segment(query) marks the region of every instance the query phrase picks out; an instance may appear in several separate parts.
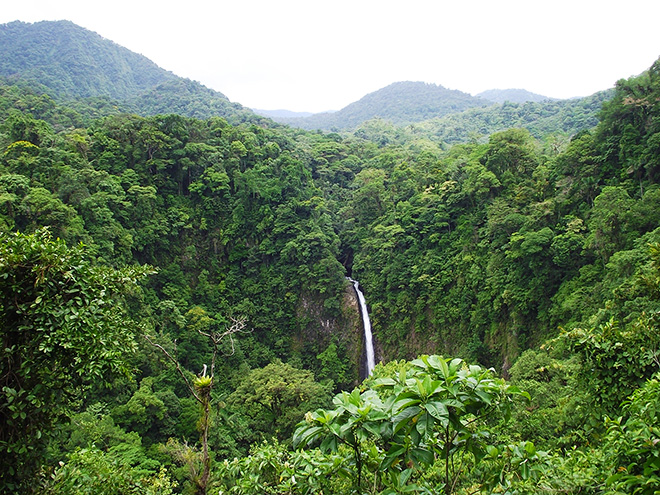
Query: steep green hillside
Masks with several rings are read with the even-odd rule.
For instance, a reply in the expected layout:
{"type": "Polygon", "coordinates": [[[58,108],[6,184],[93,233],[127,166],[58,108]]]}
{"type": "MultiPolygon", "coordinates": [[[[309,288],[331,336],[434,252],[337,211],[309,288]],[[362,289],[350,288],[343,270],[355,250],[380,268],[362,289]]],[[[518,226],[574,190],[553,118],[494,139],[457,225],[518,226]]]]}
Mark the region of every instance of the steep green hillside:
{"type": "MultiPolygon", "coordinates": [[[[660,206],[657,184],[658,162],[653,142],[658,137],[657,62],[647,74],[618,84],[613,100],[605,105],[600,125],[592,132],[585,131],[574,136],[566,148],[542,145],[525,129],[511,129],[492,134],[486,143],[473,142],[451,147],[447,153],[439,153],[421,136],[417,141],[384,146],[382,154],[364,165],[356,177],[357,187],[351,201],[343,208],[344,228],[340,231],[345,249],[354,260],[353,273],[362,283],[374,307],[374,328],[386,329],[379,336],[388,354],[412,357],[421,352],[431,352],[439,347],[461,355],[472,351],[475,358],[504,368],[521,349],[541,343],[560,326],[585,323],[613,296],[617,280],[599,281],[625,265],[623,250],[643,257],[647,242],[657,242],[660,206]],[[589,283],[596,284],[592,293],[583,288],[589,283]]],[[[653,308],[648,300],[630,313],[614,306],[602,313],[627,320],[639,314],[640,307],[653,308]]]]}
{"type": "MultiPolygon", "coordinates": [[[[38,91],[46,87],[50,96],[64,103],[83,98],[107,98],[114,107],[142,115],[173,113],[200,118],[223,117],[233,122],[251,121],[262,122],[267,121],[238,104],[230,102],[223,94],[205,87],[199,83],[179,77],[159,67],[148,59],[68,21],[45,21],[31,24],[17,21],[0,26],[0,50],[3,54],[0,64],[0,74],[10,81],[31,85],[38,91]]],[[[104,110],[105,115],[113,112],[104,110]]]]}
{"type": "Polygon", "coordinates": [[[146,116],[170,113],[202,119],[213,117],[222,117],[234,124],[249,122],[264,125],[274,124],[269,119],[259,116],[250,110],[237,103],[232,103],[223,95],[214,90],[208,88],[197,82],[181,78],[176,78],[162,83],[138,95],[126,100],[126,105],[138,114],[146,116]]]}
{"type": "MultiPolygon", "coordinates": [[[[560,324],[585,318],[592,307],[578,316],[561,308],[562,301],[539,295],[563,294],[581,267],[600,255],[607,261],[614,252],[598,255],[592,236],[591,208],[605,185],[621,185],[632,200],[653,211],[655,172],[652,150],[634,158],[636,151],[652,149],[653,137],[642,140],[637,129],[616,127],[615,137],[602,137],[604,124],[593,134],[579,133],[562,153],[563,148],[541,147],[528,132],[518,129],[493,134],[485,145],[475,142],[445,150],[422,135],[398,142],[376,142],[358,137],[323,136],[290,129],[234,128],[222,120],[197,121],[171,115],[148,119],[118,115],[88,127],[56,135],[46,124],[14,110],[30,101],[20,90],[7,87],[4,120],[5,172],[27,177],[25,185],[11,182],[5,195],[5,229],[31,229],[46,223],[67,241],[85,240],[105,262],[127,263],[134,259],[161,267],[190,265],[178,282],[193,288],[200,269],[182,254],[192,252],[208,267],[212,256],[220,271],[233,269],[243,256],[258,273],[275,260],[286,275],[268,277],[256,285],[302,279],[288,263],[321,255],[337,271],[313,278],[321,264],[305,270],[309,286],[337,301],[339,296],[326,288],[327,280],[340,280],[345,271],[357,274],[370,297],[383,358],[405,357],[423,350],[468,351],[500,368],[526,346],[538,341],[560,324]],[[106,191],[94,182],[77,184],[89,168],[122,184],[114,207],[91,206],[86,196],[106,191]],[[525,247],[523,233],[529,231],[543,254],[533,275],[522,270],[514,246],[525,247]],[[554,240],[570,233],[587,244],[578,257],[571,243],[570,260],[548,259],[545,254],[554,240]],[[125,210],[132,185],[145,188],[146,197],[156,201],[147,217],[125,210]],[[591,165],[576,172],[566,162],[579,145],[591,165]],[[622,151],[601,151],[617,141],[639,143],[622,151]],[[68,150],[56,171],[50,169],[60,148],[68,150]],[[130,169],[138,173],[139,180],[121,182],[130,169]],[[411,332],[425,332],[423,349],[411,332]],[[481,267],[472,280],[462,277],[475,266],[481,267]],[[228,195],[221,201],[214,195],[227,187],[228,195]],[[456,314],[456,297],[467,306],[456,314]],[[209,175],[208,167],[220,167],[220,172],[209,175]],[[280,205],[292,193],[291,206],[280,205]],[[511,337],[520,334],[523,321],[525,339],[511,337]],[[219,184],[204,185],[212,176],[219,184]],[[282,241],[273,239],[287,232],[282,241]]],[[[34,96],[29,108],[54,124],[68,117],[75,126],[85,122],[48,100],[34,96]]],[[[655,216],[648,212],[630,231],[642,235],[654,225],[655,216]]],[[[196,303],[182,286],[177,293],[185,308],[196,303]]],[[[295,304],[279,315],[286,321],[293,321],[295,304]]],[[[607,105],[608,115],[627,101],[607,105]]],[[[297,327],[276,323],[284,334],[297,327]]],[[[631,247],[617,239],[615,248],[631,247]]],[[[105,193],[97,198],[105,205],[105,193]]],[[[620,120],[608,119],[612,127],[620,120]]]]}
{"type": "Polygon", "coordinates": [[[162,83],[177,78],[173,74],[162,69],[142,55],[137,54],[68,21],[45,21],[32,24],[17,21],[0,26],[0,49],[3,55],[0,65],[0,75],[37,82],[51,89],[56,96],[69,97],[106,96],[120,100],[130,98],[162,83]]]}
{"type": "Polygon", "coordinates": [[[27,81],[16,81],[11,78],[0,77],[0,99],[1,111],[6,114],[15,113],[29,114],[38,119],[48,122],[58,131],[68,128],[77,127],[85,127],[98,118],[130,111],[130,104],[120,104],[116,101],[106,97],[91,97],[67,102],[63,104],[49,96],[49,89],[42,85],[27,81]]]}

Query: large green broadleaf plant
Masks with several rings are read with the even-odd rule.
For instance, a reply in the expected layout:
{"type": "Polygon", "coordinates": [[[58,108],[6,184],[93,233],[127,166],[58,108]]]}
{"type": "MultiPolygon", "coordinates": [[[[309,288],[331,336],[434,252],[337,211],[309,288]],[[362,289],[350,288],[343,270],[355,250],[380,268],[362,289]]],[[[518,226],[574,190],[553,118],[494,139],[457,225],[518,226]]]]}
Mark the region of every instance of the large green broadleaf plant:
{"type": "Polygon", "coordinates": [[[365,465],[374,465],[373,460],[378,459],[373,486],[382,485],[386,493],[399,493],[425,490],[416,484],[423,470],[435,465],[443,484],[445,493],[452,493],[465,471],[468,457],[476,464],[483,458],[489,445],[488,418],[492,416],[507,418],[514,396],[530,397],[494,374],[493,370],[465,363],[462,359],[447,359],[440,356],[423,356],[413,361],[396,375],[372,380],[372,387],[361,393],[355,389],[351,394],[344,392],[334,398],[335,409],[309,412],[294,434],[294,446],[309,446],[319,444],[321,451],[338,452],[342,445],[349,446],[352,453],[355,491],[361,490],[364,477],[362,472],[365,465]]]}

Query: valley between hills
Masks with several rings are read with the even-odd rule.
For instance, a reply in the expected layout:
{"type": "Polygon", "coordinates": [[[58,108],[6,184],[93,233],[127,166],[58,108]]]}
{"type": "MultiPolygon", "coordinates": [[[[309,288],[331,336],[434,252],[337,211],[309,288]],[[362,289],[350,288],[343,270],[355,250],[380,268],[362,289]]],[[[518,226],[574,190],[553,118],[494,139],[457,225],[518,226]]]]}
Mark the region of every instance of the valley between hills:
{"type": "Polygon", "coordinates": [[[648,70],[587,97],[556,101],[522,90],[493,90],[474,96],[425,82],[396,82],[334,112],[301,116],[250,109],[197,82],[174,75],[144,57],[68,21],[25,23],[0,24],[0,381],[0,492],[59,494],[292,494],[657,493],[660,488],[660,326],[660,60],[650,61],[648,70]],[[375,365],[365,369],[369,346],[363,325],[369,316],[375,365]],[[359,296],[365,296],[367,315],[361,314],[359,296]]]}

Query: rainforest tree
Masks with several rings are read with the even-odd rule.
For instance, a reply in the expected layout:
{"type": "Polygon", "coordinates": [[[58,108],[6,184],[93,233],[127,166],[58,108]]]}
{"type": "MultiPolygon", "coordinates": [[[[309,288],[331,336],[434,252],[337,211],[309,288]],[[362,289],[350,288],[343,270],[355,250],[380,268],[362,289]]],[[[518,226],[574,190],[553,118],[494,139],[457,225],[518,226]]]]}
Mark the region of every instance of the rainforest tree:
{"type": "Polygon", "coordinates": [[[0,490],[9,492],[29,489],[39,468],[47,438],[55,422],[62,421],[69,406],[92,382],[109,380],[109,373],[129,373],[127,358],[135,347],[136,325],[127,317],[123,298],[133,290],[138,279],[149,273],[147,268],[128,268],[121,270],[95,266],[89,263],[83,246],[67,247],[63,241],[52,238],[45,229],[32,234],[4,234],[0,240],[0,319],[2,331],[2,346],[0,352],[0,450],[4,467],[0,475],[0,490]]]}

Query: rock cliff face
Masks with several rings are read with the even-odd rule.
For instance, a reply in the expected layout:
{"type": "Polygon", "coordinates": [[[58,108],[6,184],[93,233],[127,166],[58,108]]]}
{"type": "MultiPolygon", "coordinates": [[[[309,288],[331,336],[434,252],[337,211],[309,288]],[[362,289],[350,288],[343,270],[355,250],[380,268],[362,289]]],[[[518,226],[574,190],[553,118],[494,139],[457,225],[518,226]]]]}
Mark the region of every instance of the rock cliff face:
{"type": "Polygon", "coordinates": [[[300,333],[297,337],[297,346],[301,349],[305,349],[315,345],[316,352],[323,352],[334,338],[342,352],[339,357],[350,365],[350,374],[356,385],[364,374],[362,367],[364,353],[363,328],[358,299],[352,285],[347,281],[343,291],[339,310],[335,309],[329,309],[324,306],[324,300],[317,295],[303,294],[298,307],[298,319],[301,323],[300,333]]]}

